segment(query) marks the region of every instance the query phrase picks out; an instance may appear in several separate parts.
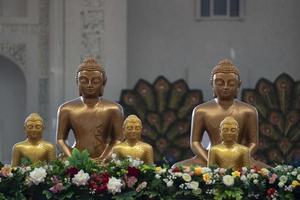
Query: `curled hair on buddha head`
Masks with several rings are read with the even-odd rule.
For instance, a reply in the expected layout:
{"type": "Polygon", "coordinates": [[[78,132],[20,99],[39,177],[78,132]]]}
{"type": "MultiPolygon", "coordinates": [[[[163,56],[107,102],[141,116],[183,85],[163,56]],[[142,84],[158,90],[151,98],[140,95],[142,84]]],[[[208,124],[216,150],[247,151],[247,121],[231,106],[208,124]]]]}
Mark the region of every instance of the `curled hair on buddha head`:
{"type": "Polygon", "coordinates": [[[132,122],[132,121],[140,123],[141,127],[142,125],[142,121],[139,119],[141,118],[139,118],[135,115],[130,115],[124,120],[123,125],[124,128],[129,121],[132,122]]]}
{"type": "Polygon", "coordinates": [[[104,68],[102,64],[98,64],[95,58],[91,57],[87,57],[78,67],[76,75],[76,81],[78,81],[78,75],[80,71],[99,71],[102,75],[103,81],[103,85],[105,85],[107,80],[106,74],[104,68]]]}
{"type": "Polygon", "coordinates": [[[44,122],[41,116],[37,113],[32,113],[26,117],[24,124],[26,125],[28,121],[40,121],[43,125],[44,127],[44,122]]]}
{"type": "Polygon", "coordinates": [[[233,73],[237,75],[240,82],[240,73],[237,67],[235,66],[234,65],[230,59],[224,59],[220,61],[219,62],[212,70],[211,73],[210,80],[213,81],[213,76],[217,73],[233,73]]]}
{"type": "Polygon", "coordinates": [[[230,116],[228,116],[224,118],[225,119],[221,121],[220,126],[220,130],[221,128],[224,124],[234,124],[237,128],[238,129],[239,129],[239,125],[237,121],[236,121],[234,117],[230,116]]]}

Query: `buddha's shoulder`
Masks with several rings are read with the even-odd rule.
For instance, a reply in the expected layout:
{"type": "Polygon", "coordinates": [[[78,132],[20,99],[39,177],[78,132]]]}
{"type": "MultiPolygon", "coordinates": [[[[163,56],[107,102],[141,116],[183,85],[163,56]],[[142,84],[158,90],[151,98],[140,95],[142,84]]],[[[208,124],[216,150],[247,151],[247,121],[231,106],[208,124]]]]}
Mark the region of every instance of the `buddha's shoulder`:
{"type": "Polygon", "coordinates": [[[199,112],[203,113],[211,111],[211,108],[216,106],[217,105],[214,99],[212,100],[211,100],[207,102],[197,105],[194,109],[194,112],[199,112]]]}
{"type": "Polygon", "coordinates": [[[103,98],[102,97],[101,101],[104,105],[105,103],[105,106],[109,107],[111,109],[118,110],[122,110],[122,106],[119,104],[113,101],[103,98]]]}
{"type": "Polygon", "coordinates": [[[224,146],[223,144],[216,144],[218,145],[214,145],[208,150],[213,151],[218,151],[221,147],[223,150],[224,146]]]}
{"type": "Polygon", "coordinates": [[[76,98],[72,100],[66,102],[60,105],[59,110],[60,111],[65,111],[72,110],[73,108],[83,104],[81,98],[79,97],[77,98],[76,98]]]}
{"type": "Polygon", "coordinates": [[[42,139],[41,143],[45,148],[50,149],[54,149],[54,145],[51,143],[47,141],[43,140],[42,139]]]}
{"type": "Polygon", "coordinates": [[[257,111],[255,107],[249,104],[244,102],[237,99],[236,98],[235,102],[237,106],[250,113],[256,113],[257,111]]]}
{"type": "Polygon", "coordinates": [[[14,149],[18,150],[23,148],[24,147],[28,145],[28,143],[25,139],[24,141],[19,142],[13,145],[13,149],[14,149]]]}
{"type": "Polygon", "coordinates": [[[152,149],[152,146],[150,144],[140,141],[140,145],[144,147],[142,148],[151,149],[152,149]]]}
{"type": "Polygon", "coordinates": [[[246,146],[239,144],[235,144],[236,146],[237,147],[244,152],[250,151],[248,150],[250,149],[246,146]]]}

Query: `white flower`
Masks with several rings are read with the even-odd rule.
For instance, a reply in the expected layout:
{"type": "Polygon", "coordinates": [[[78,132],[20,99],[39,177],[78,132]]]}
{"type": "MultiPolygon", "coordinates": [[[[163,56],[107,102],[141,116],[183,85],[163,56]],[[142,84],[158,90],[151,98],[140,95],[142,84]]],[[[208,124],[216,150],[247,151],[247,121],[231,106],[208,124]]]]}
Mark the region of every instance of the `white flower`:
{"type": "Polygon", "coordinates": [[[282,176],[281,175],[279,179],[280,181],[281,182],[286,183],[288,179],[287,176],[283,175],[282,176]]]}
{"type": "Polygon", "coordinates": [[[81,169],[72,179],[72,183],[78,186],[82,185],[86,185],[88,180],[90,179],[90,177],[88,173],[84,173],[83,169],[82,171],[81,169]]]}
{"type": "Polygon", "coordinates": [[[223,183],[227,186],[232,186],[234,183],[234,177],[230,175],[225,175],[223,178],[223,183]]]}
{"type": "Polygon", "coordinates": [[[182,176],[182,172],[176,172],[173,174],[177,177],[181,177],[182,176]]]}
{"type": "Polygon", "coordinates": [[[248,179],[247,178],[245,175],[242,175],[240,178],[241,181],[246,182],[247,182],[248,179]]]}
{"type": "Polygon", "coordinates": [[[36,184],[34,185],[38,185],[40,183],[44,182],[45,178],[46,178],[47,174],[45,169],[41,167],[37,168],[34,169],[34,170],[30,172],[29,176],[29,180],[30,182],[36,184]]]}
{"type": "Polygon", "coordinates": [[[134,159],[131,157],[128,158],[129,164],[129,166],[132,167],[136,167],[136,168],[144,163],[143,162],[143,161],[135,159],[134,159]]]}
{"type": "Polygon", "coordinates": [[[299,180],[300,182],[300,174],[297,175],[297,180],[299,180]]]}
{"type": "Polygon", "coordinates": [[[207,167],[203,167],[202,170],[202,174],[208,173],[213,171],[211,169],[207,167]]]}
{"type": "Polygon", "coordinates": [[[281,189],[284,185],[284,183],[283,182],[279,182],[278,185],[281,189]]]}
{"type": "Polygon", "coordinates": [[[245,173],[248,171],[247,167],[242,167],[242,172],[245,173]]]}
{"type": "Polygon", "coordinates": [[[197,190],[199,187],[199,182],[193,181],[189,182],[191,183],[186,183],[186,184],[188,188],[189,189],[193,190],[197,190]]]}
{"type": "Polygon", "coordinates": [[[64,166],[66,167],[70,165],[69,161],[67,160],[64,161],[64,166]]]}
{"type": "Polygon", "coordinates": [[[258,179],[254,179],[253,182],[255,184],[259,183],[258,182],[258,179]]]}
{"type": "Polygon", "coordinates": [[[114,177],[110,177],[112,178],[109,178],[109,181],[107,185],[108,191],[109,192],[113,194],[113,195],[117,193],[120,193],[121,191],[122,184],[121,179],[118,179],[114,177]]]}
{"type": "Polygon", "coordinates": [[[297,171],[293,171],[291,174],[294,176],[298,175],[297,174],[297,171]]]}
{"type": "Polygon", "coordinates": [[[191,176],[187,173],[183,173],[182,175],[182,179],[187,182],[190,182],[192,180],[191,176]]]}
{"type": "Polygon", "coordinates": [[[112,153],[111,157],[112,159],[116,159],[117,155],[114,153],[112,153]]]}
{"type": "Polygon", "coordinates": [[[167,187],[172,187],[174,182],[171,180],[170,180],[166,183],[167,187]]]}
{"type": "Polygon", "coordinates": [[[156,179],[160,179],[161,177],[161,175],[157,174],[155,176],[156,179]]]}

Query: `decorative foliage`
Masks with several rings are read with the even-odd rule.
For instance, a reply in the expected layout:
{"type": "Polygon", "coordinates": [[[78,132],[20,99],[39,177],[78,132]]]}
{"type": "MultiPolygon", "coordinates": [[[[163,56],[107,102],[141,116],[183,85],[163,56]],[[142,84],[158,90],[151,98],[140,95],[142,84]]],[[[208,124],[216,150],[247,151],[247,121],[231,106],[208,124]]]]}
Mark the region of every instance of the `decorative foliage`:
{"type": "MultiPolygon", "coordinates": [[[[85,171],[70,164],[70,162],[57,160],[49,164],[41,163],[25,167],[12,168],[7,165],[2,165],[0,176],[0,200],[33,199],[44,200],[42,199],[61,200],[71,199],[73,200],[86,199],[90,200],[103,199],[128,200],[157,199],[168,200],[185,199],[206,200],[213,199],[217,200],[234,199],[241,199],[245,200],[258,199],[263,200],[280,199],[299,199],[300,183],[300,167],[296,168],[289,166],[278,166],[270,169],[262,168],[243,168],[236,171],[228,170],[221,168],[193,167],[178,167],[170,169],[168,166],[145,165],[140,161],[129,158],[121,160],[115,158],[105,165],[97,165],[89,171],[85,171]],[[34,173],[34,180],[38,180],[38,186],[32,179],[34,173]]],[[[77,164],[76,157],[80,159],[86,156],[86,153],[76,152],[77,156],[72,155],[72,160],[77,164]]],[[[89,162],[94,162],[88,158],[89,162]]],[[[88,166],[83,166],[86,170],[88,166]]]]}
{"type": "Polygon", "coordinates": [[[120,101],[125,111],[125,115],[136,114],[143,122],[143,135],[144,141],[152,145],[154,150],[154,158],[156,163],[161,163],[165,156],[168,161],[172,163],[176,161],[185,159],[193,155],[190,149],[189,141],[190,129],[190,120],[193,108],[197,105],[203,102],[202,92],[199,90],[190,90],[186,82],[182,79],[171,83],[164,77],[160,76],[151,84],[144,80],[139,80],[133,90],[123,90],[121,96],[120,101]]]}
{"type": "Polygon", "coordinates": [[[246,102],[253,105],[257,108],[259,115],[259,147],[255,156],[260,160],[272,165],[284,162],[285,163],[300,162],[300,81],[295,82],[288,74],[281,74],[273,83],[265,79],[260,79],[254,89],[244,89],[242,93],[242,99],[246,102]]]}

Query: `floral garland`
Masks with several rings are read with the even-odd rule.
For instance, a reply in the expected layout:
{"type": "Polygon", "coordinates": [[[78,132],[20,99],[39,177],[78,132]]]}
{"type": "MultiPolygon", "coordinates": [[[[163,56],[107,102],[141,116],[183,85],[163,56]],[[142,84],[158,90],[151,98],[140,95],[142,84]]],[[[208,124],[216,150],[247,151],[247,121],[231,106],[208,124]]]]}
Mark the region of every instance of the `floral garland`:
{"type": "Polygon", "coordinates": [[[72,156],[66,161],[57,160],[48,164],[41,163],[13,168],[8,165],[1,165],[0,182],[0,200],[9,199],[16,199],[20,200],[27,199],[57,199],[61,200],[68,199],[114,199],[119,200],[150,199],[164,199],[168,200],[175,199],[213,199],[217,200],[234,199],[264,199],[268,200],[283,199],[295,199],[299,198],[300,186],[300,167],[296,168],[291,166],[283,165],[268,169],[264,168],[243,168],[236,171],[219,168],[195,167],[181,167],[171,168],[164,166],[147,165],[137,160],[130,158],[123,160],[119,160],[114,157],[108,164],[102,165],[98,165],[89,158],[86,151],[81,152],[74,150],[72,156]]]}

